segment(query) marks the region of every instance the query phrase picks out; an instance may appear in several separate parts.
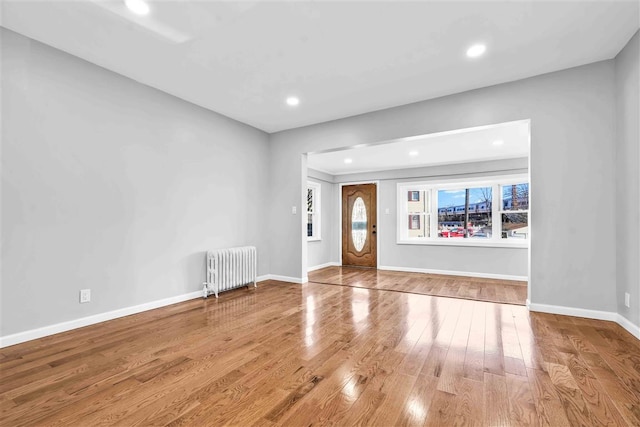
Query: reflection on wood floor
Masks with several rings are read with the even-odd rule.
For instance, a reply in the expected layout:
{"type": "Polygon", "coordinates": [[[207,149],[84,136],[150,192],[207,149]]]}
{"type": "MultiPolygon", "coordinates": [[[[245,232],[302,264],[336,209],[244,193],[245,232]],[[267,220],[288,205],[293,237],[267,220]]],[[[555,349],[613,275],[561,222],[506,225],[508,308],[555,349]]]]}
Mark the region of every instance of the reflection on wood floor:
{"type": "Polygon", "coordinates": [[[220,299],[193,300],[9,347],[0,350],[0,425],[122,425],[219,425],[254,426],[363,425],[380,426],[407,425],[543,425],[554,426],[601,425],[640,426],[640,344],[615,323],[528,312],[525,307],[403,293],[316,284],[300,285],[270,281],[260,283],[257,289],[241,289],[221,294],[220,299]]]}
{"type": "Polygon", "coordinates": [[[401,272],[349,267],[329,267],[308,273],[309,281],[316,283],[350,286],[372,289],[388,290],[428,295],[469,299],[491,302],[525,305],[527,296],[527,283],[518,281],[477,278],[457,276],[401,272]]]}

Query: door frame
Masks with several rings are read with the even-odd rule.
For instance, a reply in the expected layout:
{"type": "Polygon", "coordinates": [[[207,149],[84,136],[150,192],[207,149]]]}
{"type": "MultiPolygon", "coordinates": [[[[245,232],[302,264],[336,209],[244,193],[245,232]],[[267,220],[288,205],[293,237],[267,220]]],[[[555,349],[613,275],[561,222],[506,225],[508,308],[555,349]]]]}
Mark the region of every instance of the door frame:
{"type": "Polygon", "coordinates": [[[376,250],[376,270],[379,269],[380,263],[380,229],[379,225],[380,211],[379,205],[380,205],[379,195],[380,191],[380,180],[369,180],[365,181],[359,181],[339,183],[338,199],[339,223],[338,241],[339,265],[342,266],[342,193],[342,188],[346,186],[364,184],[375,184],[376,188],[376,223],[377,227],[376,250]]]}

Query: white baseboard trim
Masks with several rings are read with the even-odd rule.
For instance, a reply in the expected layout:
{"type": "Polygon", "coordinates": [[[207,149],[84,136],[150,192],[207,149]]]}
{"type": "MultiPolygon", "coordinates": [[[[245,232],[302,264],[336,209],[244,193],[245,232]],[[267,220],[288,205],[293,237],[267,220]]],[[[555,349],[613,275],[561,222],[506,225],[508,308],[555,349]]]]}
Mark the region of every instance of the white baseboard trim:
{"type": "Polygon", "coordinates": [[[640,326],[633,324],[630,320],[623,316],[619,314],[617,314],[617,318],[616,323],[617,323],[626,330],[640,340],[640,326]]]}
{"type": "Polygon", "coordinates": [[[425,273],[432,274],[447,275],[482,278],[521,281],[528,281],[527,276],[504,275],[502,274],[484,273],[460,271],[442,270],[406,267],[386,266],[378,266],[379,270],[397,271],[406,272],[425,273]]]}
{"type": "Polygon", "coordinates": [[[599,320],[616,321],[617,313],[604,311],[586,309],[552,305],[533,303],[527,301],[529,310],[539,312],[564,315],[577,317],[581,317],[599,320]]]}
{"type": "Polygon", "coordinates": [[[266,274],[268,275],[257,276],[256,281],[256,282],[260,282],[265,281],[270,279],[270,275],[266,274]]]}
{"type": "Polygon", "coordinates": [[[307,272],[315,271],[321,269],[328,267],[335,266],[339,266],[342,264],[338,262],[329,262],[327,263],[310,267],[308,267],[307,272]]]}
{"type": "Polygon", "coordinates": [[[198,298],[203,296],[203,292],[200,290],[189,293],[137,305],[85,317],[60,323],[5,336],[0,338],[0,349],[9,346],[71,330],[134,314],[193,299],[198,298]]]}
{"type": "Polygon", "coordinates": [[[306,276],[302,278],[298,278],[294,277],[269,274],[267,279],[264,280],[272,280],[286,282],[300,284],[306,283],[307,279],[306,276]]]}
{"type": "Polygon", "coordinates": [[[640,339],[640,327],[634,324],[623,316],[615,312],[611,312],[561,306],[533,303],[527,300],[527,308],[531,311],[587,318],[599,320],[611,321],[617,323],[635,337],[640,339]]]}

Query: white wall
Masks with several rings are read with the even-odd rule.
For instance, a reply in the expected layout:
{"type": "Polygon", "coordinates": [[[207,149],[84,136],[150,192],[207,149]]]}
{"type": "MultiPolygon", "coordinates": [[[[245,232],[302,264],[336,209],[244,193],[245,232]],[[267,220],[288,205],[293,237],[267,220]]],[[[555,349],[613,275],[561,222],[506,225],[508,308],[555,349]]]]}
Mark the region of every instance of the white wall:
{"type": "Polygon", "coordinates": [[[259,274],[269,274],[267,242],[268,170],[268,134],[198,107],[64,53],[3,29],[2,34],[2,232],[1,336],[200,290],[204,275],[204,252],[209,249],[242,245],[257,245],[259,255],[259,274]],[[91,287],[92,301],[87,304],[78,304],[78,291],[91,287]]]}
{"type": "Polygon", "coordinates": [[[640,111],[639,107],[640,79],[639,69],[640,57],[640,37],[638,32],[615,59],[617,136],[616,145],[616,206],[615,225],[617,242],[616,249],[617,290],[616,296],[618,313],[640,328],[640,182],[640,138],[639,123],[640,111]],[[627,308],[624,304],[624,293],[631,293],[631,307],[627,308]]]}
{"type": "MultiPolygon", "coordinates": [[[[259,273],[304,278],[308,260],[303,215],[291,215],[291,205],[301,212],[307,175],[305,153],[409,136],[531,118],[532,130],[531,173],[532,210],[531,295],[533,303],[620,312],[639,325],[637,306],[628,312],[620,306],[622,294],[629,289],[638,300],[637,246],[615,234],[599,232],[607,218],[616,218],[615,207],[637,181],[637,118],[637,37],[615,61],[605,61],[547,75],[270,135],[195,106],[3,29],[2,37],[2,169],[1,208],[2,266],[0,290],[0,336],[199,290],[203,278],[204,250],[253,243],[259,250],[259,273]],[[78,305],[78,290],[91,287],[94,301],[78,305]],[[623,271],[616,291],[616,267],[623,271]],[[616,185],[616,178],[632,186],[616,185]]],[[[330,259],[338,262],[339,252],[331,252],[330,259]]],[[[637,214],[629,197],[630,212],[637,214]]],[[[318,260],[327,259],[325,250],[318,260]]]]}
{"type": "Polygon", "coordinates": [[[599,232],[604,219],[613,217],[615,179],[613,146],[615,138],[614,99],[614,61],[605,61],[559,72],[321,124],[271,134],[270,172],[271,184],[271,230],[281,238],[271,241],[271,252],[281,255],[271,263],[271,273],[303,278],[302,227],[284,214],[290,207],[301,203],[301,177],[306,167],[301,154],[411,136],[531,118],[532,133],[531,156],[532,239],[531,254],[531,298],[534,303],[615,312],[617,306],[615,296],[615,235],[599,232]]]}

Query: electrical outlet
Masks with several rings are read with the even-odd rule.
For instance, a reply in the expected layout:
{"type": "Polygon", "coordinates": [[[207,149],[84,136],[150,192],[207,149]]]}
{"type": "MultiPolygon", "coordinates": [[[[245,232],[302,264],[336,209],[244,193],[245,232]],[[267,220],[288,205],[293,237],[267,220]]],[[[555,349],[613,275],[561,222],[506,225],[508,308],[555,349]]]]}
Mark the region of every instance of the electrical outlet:
{"type": "Polygon", "coordinates": [[[294,214],[294,216],[297,212],[297,208],[296,206],[292,206],[292,214],[294,214]]]}
{"type": "Polygon", "coordinates": [[[80,290],[80,303],[85,303],[90,302],[91,298],[91,290],[89,289],[82,289],[84,290],[80,290]]]}
{"type": "Polygon", "coordinates": [[[629,308],[630,308],[630,295],[629,293],[625,293],[625,306],[629,308]]]}

